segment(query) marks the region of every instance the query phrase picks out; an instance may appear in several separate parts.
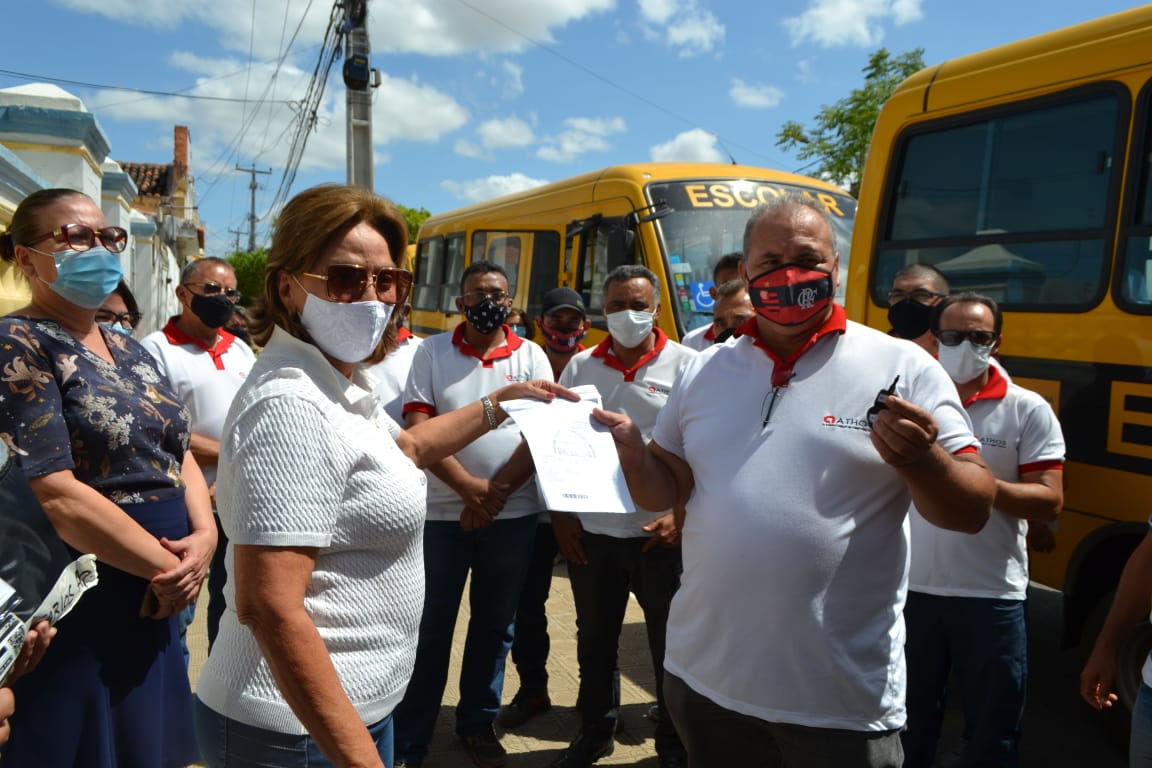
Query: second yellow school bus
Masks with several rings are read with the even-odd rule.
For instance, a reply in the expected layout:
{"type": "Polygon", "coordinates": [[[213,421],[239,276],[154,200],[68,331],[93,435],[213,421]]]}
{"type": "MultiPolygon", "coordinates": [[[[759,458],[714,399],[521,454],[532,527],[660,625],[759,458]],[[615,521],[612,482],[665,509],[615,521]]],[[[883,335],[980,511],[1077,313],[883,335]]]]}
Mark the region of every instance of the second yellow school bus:
{"type": "Polygon", "coordinates": [[[711,321],[711,270],[720,256],[741,250],[744,226],[753,207],[792,189],[818,201],[835,225],[843,269],[847,265],[856,205],[852,197],[833,185],[785,172],[739,165],[692,163],[648,163],[612,167],[430,217],[419,229],[415,262],[416,284],[412,301],[412,329],[424,335],[450,329],[462,320],[455,307],[461,272],[473,261],[487,259],[506,269],[516,306],[526,309],[530,319],[538,314],[544,292],[558,286],[570,286],[582,295],[594,325],[590,340],[596,341],[606,333],[602,312],[602,284],[609,271],[620,264],[643,264],[661,278],[661,327],[675,340],[688,330],[711,321]]]}
{"type": "MultiPolygon", "coordinates": [[[[915,261],[935,265],[949,278],[952,290],[975,290],[997,299],[1004,309],[1003,363],[1015,381],[1044,395],[1058,412],[1067,443],[1065,503],[1053,553],[1031,556],[1032,578],[1064,591],[1065,640],[1092,642],[1129,553],[1147,533],[1152,497],[1152,6],[1146,6],[926,68],[903,82],[884,106],[876,124],[860,192],[861,217],[857,218],[847,300],[851,318],[887,329],[885,297],[896,270],[915,261]]],[[[1118,686],[1125,704],[1133,700],[1152,635],[1147,626],[1134,633],[1121,653],[1118,686]]]]}

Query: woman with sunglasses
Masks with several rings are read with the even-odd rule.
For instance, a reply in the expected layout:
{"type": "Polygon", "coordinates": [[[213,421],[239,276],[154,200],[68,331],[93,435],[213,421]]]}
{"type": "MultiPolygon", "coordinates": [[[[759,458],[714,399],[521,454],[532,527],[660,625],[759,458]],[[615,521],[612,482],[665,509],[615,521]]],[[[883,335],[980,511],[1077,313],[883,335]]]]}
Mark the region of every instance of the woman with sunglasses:
{"type": "Polygon", "coordinates": [[[233,403],[224,429],[217,486],[217,508],[227,538],[230,567],[219,634],[197,684],[197,733],[208,768],[251,766],[392,766],[392,713],[411,676],[424,592],[422,538],[426,501],[425,475],[418,469],[452,454],[505,420],[499,402],[520,397],[575,396],[551,382],[522,382],[499,389],[477,402],[404,431],[382,410],[365,367],[380,362],[397,342],[396,306],[403,306],[412,288],[412,273],[396,268],[407,247],[407,225],[395,205],[358,186],[326,185],[300,192],[280,212],[266,264],[264,294],[251,311],[250,330],[263,351],[233,403]]]}
{"type": "Polygon", "coordinates": [[[124,229],[108,226],[100,208],[82,193],[64,188],[34,192],[17,207],[8,231],[0,236],[0,256],[15,263],[30,283],[31,303],[0,321],[0,439],[13,448],[30,485],[63,540],[76,552],[97,555],[99,581],[59,623],[59,634],[39,668],[14,685],[19,708],[13,719],[13,737],[3,752],[3,765],[113,768],[126,765],[185,766],[199,759],[192,726],[192,699],[173,617],[195,599],[217,540],[207,488],[190,451],[187,412],[164,385],[147,352],[136,342],[97,323],[96,313],[121,281],[120,255],[129,239],[124,229]]]}

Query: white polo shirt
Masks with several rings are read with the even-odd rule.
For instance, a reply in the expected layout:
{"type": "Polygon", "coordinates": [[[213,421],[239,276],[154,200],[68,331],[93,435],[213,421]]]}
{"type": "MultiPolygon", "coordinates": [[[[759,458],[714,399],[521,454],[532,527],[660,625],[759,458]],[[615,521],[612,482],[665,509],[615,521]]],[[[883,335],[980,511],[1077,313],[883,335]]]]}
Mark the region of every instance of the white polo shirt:
{"type": "Polygon", "coordinates": [[[692,330],[685,334],[681,340],[681,344],[696,351],[702,351],[715,342],[715,335],[713,331],[713,325],[709,323],[692,330]]]}
{"type": "MultiPolygon", "coordinates": [[[[911,515],[911,561],[909,589],[933,595],[1024,600],[1028,583],[1027,522],[994,509],[988,522],[980,532],[973,535],[944,530],[927,522],[918,515],[911,515]]],[[[1058,420],[1048,403],[1039,395],[1006,380],[997,367],[990,367],[989,381],[965,405],[981,445],[981,456],[998,479],[1018,483],[1022,474],[1039,470],[1062,469],[1065,453],[1065,445],[1058,420]]]]}
{"type": "MultiPolygon", "coordinates": [[[[551,380],[553,375],[547,356],[539,346],[525,341],[505,325],[506,342],[486,357],[464,339],[465,323],[461,323],[452,333],[444,333],[426,338],[416,349],[404,397],[403,414],[418,411],[434,415],[451,411],[476,402],[483,396],[512,383],[541,379],[551,380]]],[[[479,478],[491,478],[509,459],[522,440],[520,431],[510,419],[498,427],[474,441],[454,455],[468,472],[479,478]]],[[[462,499],[445,483],[428,471],[428,502],[427,520],[432,521],[457,521],[463,508],[462,499]]],[[[500,519],[511,519],[539,513],[540,505],[535,483],[530,480],[510,496],[500,514],[500,519]]]]}
{"type": "Polygon", "coordinates": [[[847,320],[842,308],[834,305],[832,318],[794,360],[780,360],[759,342],[755,317],[739,329],[742,335],[707,349],[688,365],[657,420],[653,441],[690,464],[695,481],[682,536],[684,572],[668,618],[666,669],[721,706],[768,721],[863,731],[889,730],[903,726],[905,685],[903,608],[907,579],[909,490],[872,444],[865,412],[898,375],[897,395],[931,412],[939,425],[939,443],[948,452],[975,451],[976,442],[952,382],[940,366],[919,348],[847,320]],[[767,426],[763,423],[772,397],[773,369],[786,370],[790,362],[794,375],[776,399],[767,426]]]}
{"type": "MultiPolygon", "coordinates": [[[[604,409],[627,414],[640,430],[645,442],[650,440],[658,412],[664,407],[679,373],[697,355],[696,351],[671,341],[661,329],[655,329],[656,338],[655,347],[631,368],[626,368],[612,350],[612,337],[608,336],[595,348],[579,353],[570,360],[560,377],[559,383],[567,387],[594,384],[601,394],[604,409]]],[[[666,513],[639,509],[633,514],[579,514],[585,531],[621,538],[646,537],[651,535],[642,528],[666,513]]]]}
{"type": "Polygon", "coordinates": [[[398,331],[396,349],[389,353],[383,361],[367,368],[367,372],[375,382],[373,393],[388,415],[402,428],[405,424],[403,413],[403,397],[415,352],[424,339],[412,334],[408,328],[402,326],[398,331]]]}
{"type": "MultiPolygon", "coordinates": [[[[221,327],[218,331],[219,338],[215,346],[210,348],[184,333],[177,325],[177,317],[172,317],[163,328],[144,337],[140,342],[156,360],[158,369],[188,408],[191,415],[190,426],[193,433],[217,441],[221,441],[224,422],[230,404],[255,363],[255,356],[249,346],[221,327]]],[[[202,464],[201,469],[209,486],[217,479],[217,466],[202,464]]]]}

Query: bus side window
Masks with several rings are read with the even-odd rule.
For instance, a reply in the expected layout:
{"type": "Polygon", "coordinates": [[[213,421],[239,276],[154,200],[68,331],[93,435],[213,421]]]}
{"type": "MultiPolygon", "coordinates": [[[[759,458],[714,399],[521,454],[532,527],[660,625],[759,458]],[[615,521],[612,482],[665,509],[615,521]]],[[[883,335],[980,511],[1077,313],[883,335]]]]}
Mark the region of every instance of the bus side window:
{"type": "Polygon", "coordinates": [[[595,227],[586,232],[580,256],[583,265],[580,271],[580,284],[576,289],[584,298],[588,315],[597,324],[602,323],[603,293],[603,283],[609,273],[617,266],[634,263],[634,242],[622,218],[606,218],[599,221],[595,227]]]}
{"type": "Polygon", "coordinates": [[[455,299],[459,294],[459,283],[465,267],[465,237],[463,233],[449,235],[446,239],[446,256],[443,280],[440,286],[440,310],[449,315],[456,313],[455,299]]]}
{"type": "Polygon", "coordinates": [[[560,238],[558,232],[543,231],[534,233],[529,278],[529,290],[526,309],[530,323],[539,314],[544,293],[559,286],[560,238]]]}
{"type": "Polygon", "coordinates": [[[435,311],[439,309],[440,285],[442,281],[444,256],[444,242],[442,238],[434,238],[419,241],[415,263],[415,287],[412,298],[412,305],[415,310],[435,311]]]}

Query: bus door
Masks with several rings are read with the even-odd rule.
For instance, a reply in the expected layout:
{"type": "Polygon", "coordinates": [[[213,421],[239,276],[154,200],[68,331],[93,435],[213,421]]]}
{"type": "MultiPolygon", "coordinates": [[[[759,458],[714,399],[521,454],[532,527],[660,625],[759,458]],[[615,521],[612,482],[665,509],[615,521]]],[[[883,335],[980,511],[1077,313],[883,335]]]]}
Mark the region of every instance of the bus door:
{"type": "MultiPolygon", "coordinates": [[[[607,333],[607,329],[603,316],[604,282],[610,272],[620,265],[643,263],[636,245],[635,231],[632,216],[608,217],[599,214],[590,218],[572,221],[567,230],[564,264],[564,271],[572,287],[583,297],[588,318],[593,321],[593,328],[607,333]]],[[[604,334],[595,334],[602,339],[604,334]]]]}
{"type": "Polygon", "coordinates": [[[477,230],[472,233],[472,263],[483,258],[504,268],[507,273],[509,282],[509,293],[514,296],[514,305],[527,311],[529,322],[539,314],[544,292],[559,286],[560,236],[558,232],[549,230],[477,230]]]}

